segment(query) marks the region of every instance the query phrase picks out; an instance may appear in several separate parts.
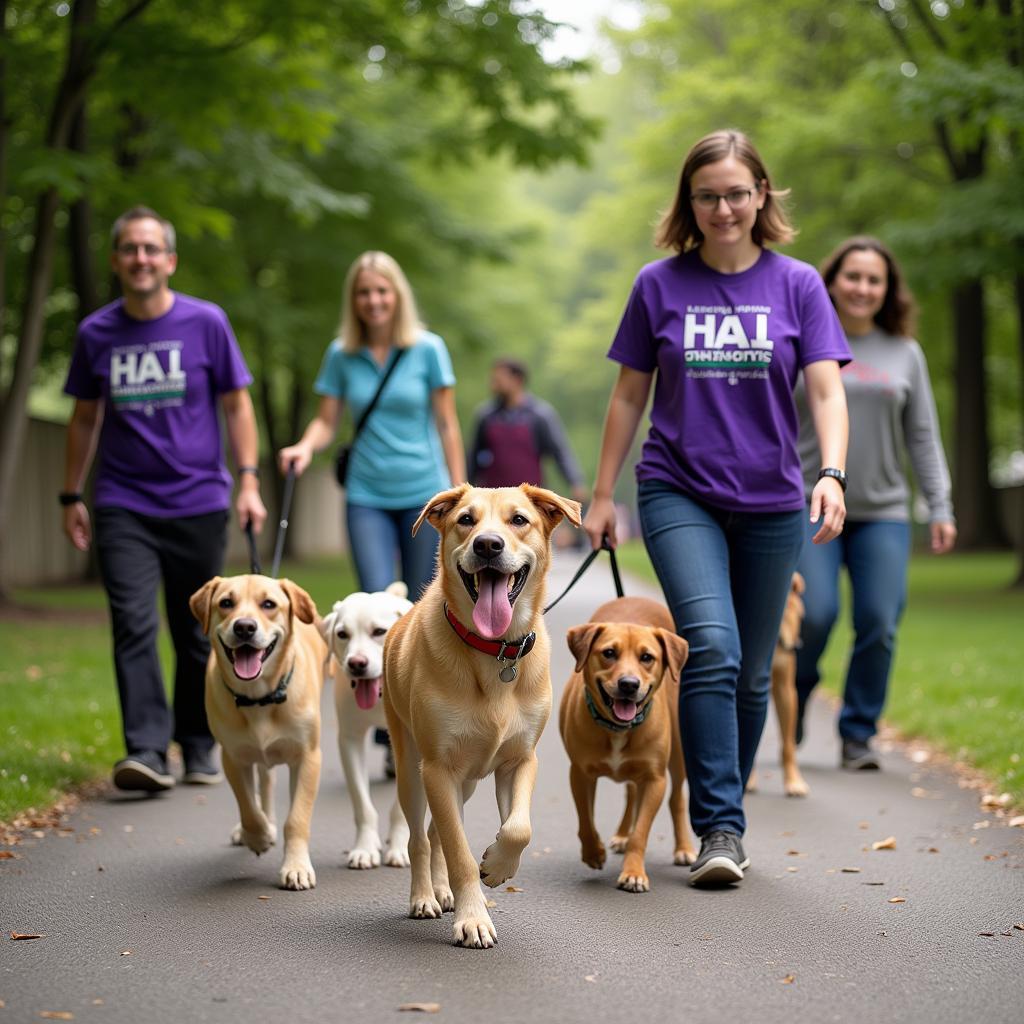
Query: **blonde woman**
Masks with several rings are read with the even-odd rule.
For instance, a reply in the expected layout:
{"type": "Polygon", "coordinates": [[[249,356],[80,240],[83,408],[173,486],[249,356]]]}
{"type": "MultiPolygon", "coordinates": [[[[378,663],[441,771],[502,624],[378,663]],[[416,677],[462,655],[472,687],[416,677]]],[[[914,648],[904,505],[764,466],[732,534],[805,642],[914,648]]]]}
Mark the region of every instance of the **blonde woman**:
{"type": "Polygon", "coordinates": [[[424,530],[412,538],[411,527],[426,501],[439,491],[465,480],[463,445],[455,408],[453,367],[443,340],[420,323],[412,290],[398,263],[384,252],[369,251],[357,258],[347,273],[339,337],[330,342],[313,389],[321,398],[317,413],[298,442],[278,453],[282,472],[291,464],[299,475],[308,467],[314,453],[331,444],[346,404],[354,423],[369,405],[384,375],[402,349],[404,354],[385,385],[352,450],[346,480],[346,514],[350,546],[360,587],[369,592],[382,590],[396,578],[404,579],[411,599],[416,600],[433,576],[436,541],[433,531],[424,530]]]}

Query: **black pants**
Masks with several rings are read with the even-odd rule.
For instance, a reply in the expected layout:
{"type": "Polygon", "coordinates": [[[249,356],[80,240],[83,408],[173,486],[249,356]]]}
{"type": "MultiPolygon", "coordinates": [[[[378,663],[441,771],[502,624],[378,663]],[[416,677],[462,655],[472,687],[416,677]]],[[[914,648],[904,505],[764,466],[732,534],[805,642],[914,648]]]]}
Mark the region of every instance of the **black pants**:
{"type": "Polygon", "coordinates": [[[172,737],[187,751],[208,751],[213,745],[204,706],[204,676],[210,645],[189,608],[189,597],[210,578],[221,573],[226,545],[228,514],[227,510],[199,516],[168,519],[147,516],[120,508],[96,509],[95,526],[98,560],[109,603],[113,632],[113,649],[126,750],[130,755],[146,751],[165,753],[172,737]],[[169,709],[157,649],[159,622],[157,598],[162,576],[167,617],[175,655],[174,715],[169,709]]]}

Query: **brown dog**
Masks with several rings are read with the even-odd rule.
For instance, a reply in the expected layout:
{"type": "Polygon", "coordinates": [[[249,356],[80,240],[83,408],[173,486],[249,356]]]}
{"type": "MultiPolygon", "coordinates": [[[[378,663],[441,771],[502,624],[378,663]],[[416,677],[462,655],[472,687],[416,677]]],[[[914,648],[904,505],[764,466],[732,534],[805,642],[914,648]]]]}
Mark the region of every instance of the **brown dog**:
{"type": "Polygon", "coordinates": [[[687,826],[683,783],[685,776],[678,715],[679,675],[688,655],[688,643],[676,634],[667,608],[647,598],[619,598],[600,607],[587,624],[570,628],[566,638],[577,663],[562,696],[559,717],[560,733],[571,763],[570,783],[578,814],[582,861],[596,870],[603,867],[607,853],[592,819],[597,779],[605,776],[627,784],[626,808],[610,847],[626,854],[616,885],[630,892],[647,892],[650,887],[644,861],[650,828],[665,794],[667,768],[672,778],[670,804],[675,836],[675,864],[692,864],[695,854],[687,826]]]}
{"type": "Polygon", "coordinates": [[[550,645],[542,614],[551,533],[563,518],[580,526],[580,505],[537,486],[487,489],[463,485],[436,495],[425,507],[413,530],[428,520],[441,536],[437,575],[417,604],[388,630],[384,649],[384,704],[396,760],[399,796],[410,831],[409,850],[412,871],[409,914],[415,918],[433,918],[454,909],[454,943],[475,948],[492,947],[497,937],[479,882],[494,888],[514,875],[531,836],[530,803],[537,767],[535,748],[551,709],[550,645]],[[461,825],[462,807],[480,779],[493,772],[501,826],[478,866],[461,825]],[[432,813],[429,837],[423,826],[427,805],[432,813]]]}
{"type": "Polygon", "coordinates": [[[237,800],[241,821],[232,834],[231,841],[261,855],[276,842],[277,830],[274,819],[272,767],[282,763],[289,765],[292,801],[284,828],[285,848],[279,883],[282,888],[297,890],[314,888],[317,879],[309,857],[310,823],[320,777],[320,703],[326,646],[315,625],[317,611],[310,596],[293,582],[256,575],[228,578],[214,577],[190,598],[190,608],[210,639],[212,648],[206,674],[205,703],[211,731],[222,747],[223,769],[237,800]],[[259,800],[256,791],[253,767],[259,775],[259,800]]]}
{"type": "MultiPolygon", "coordinates": [[[[802,797],[809,794],[809,787],[797,766],[796,751],[797,692],[796,687],[796,651],[799,646],[801,627],[805,611],[802,595],[805,589],[805,581],[799,573],[794,573],[781,624],[771,666],[772,695],[779,725],[784,790],[787,796],[802,797]]],[[[756,792],[758,787],[756,773],[752,772],[746,787],[748,792],[756,792]]]]}

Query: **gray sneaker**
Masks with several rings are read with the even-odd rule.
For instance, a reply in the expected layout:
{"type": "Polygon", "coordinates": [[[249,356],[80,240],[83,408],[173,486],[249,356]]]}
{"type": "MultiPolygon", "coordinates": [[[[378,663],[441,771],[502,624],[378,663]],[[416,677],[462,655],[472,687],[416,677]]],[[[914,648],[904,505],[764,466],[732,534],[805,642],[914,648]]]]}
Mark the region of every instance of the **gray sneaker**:
{"type": "Polygon", "coordinates": [[[169,790],[175,785],[174,777],[168,772],[164,755],[155,751],[144,751],[130,755],[115,764],[112,777],[114,785],[121,790],[136,791],[157,792],[169,790]]]}
{"type": "Polygon", "coordinates": [[[750,862],[743,849],[739,835],[728,831],[717,830],[709,833],[703,837],[699,856],[690,869],[689,882],[695,886],[717,886],[741,882],[744,877],[744,869],[749,867],[750,862]]]}
{"type": "Polygon", "coordinates": [[[868,741],[849,739],[842,739],[841,767],[848,770],[879,770],[881,766],[878,757],[872,749],[868,741]]]}
{"type": "Polygon", "coordinates": [[[216,764],[212,751],[188,751],[183,753],[184,766],[183,783],[193,785],[212,785],[220,783],[224,777],[216,764]]]}

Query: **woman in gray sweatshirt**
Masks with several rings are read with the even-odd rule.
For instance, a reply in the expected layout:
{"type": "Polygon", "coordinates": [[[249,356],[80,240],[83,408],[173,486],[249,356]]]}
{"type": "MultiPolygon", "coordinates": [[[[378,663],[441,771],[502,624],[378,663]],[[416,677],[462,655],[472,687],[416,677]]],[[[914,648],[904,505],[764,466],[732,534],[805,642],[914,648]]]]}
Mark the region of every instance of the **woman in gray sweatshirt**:
{"type": "MultiPolygon", "coordinates": [[[[798,741],[802,738],[803,713],[809,696],[820,679],[818,664],[839,611],[839,570],[845,565],[851,584],[855,638],[846,678],[838,727],[842,743],[842,766],[851,769],[879,769],[879,762],[870,745],[885,701],[898,623],[905,603],[907,566],[910,552],[909,486],[904,469],[906,452],[929,510],[931,551],[940,555],[952,549],[956,535],[950,496],[950,482],[924,353],[911,337],[913,301],[890,250],[875,238],[856,237],[845,240],[822,264],[821,272],[853,352],[853,361],[842,369],[850,420],[846,495],[847,517],[842,536],[829,545],[805,544],[799,568],[806,581],[806,609],[797,661],[798,741]]],[[[808,497],[818,477],[819,461],[815,432],[807,408],[797,395],[801,416],[800,452],[808,497]]]]}

